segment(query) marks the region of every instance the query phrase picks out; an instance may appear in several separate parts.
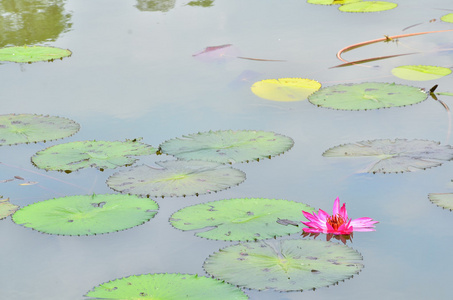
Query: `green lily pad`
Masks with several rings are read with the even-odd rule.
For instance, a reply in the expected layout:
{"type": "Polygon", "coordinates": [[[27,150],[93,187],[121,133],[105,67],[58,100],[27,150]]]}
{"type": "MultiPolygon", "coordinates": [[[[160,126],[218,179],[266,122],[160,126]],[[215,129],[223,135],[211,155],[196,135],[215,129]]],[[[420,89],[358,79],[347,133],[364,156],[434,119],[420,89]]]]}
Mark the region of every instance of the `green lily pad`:
{"type": "Polygon", "coordinates": [[[236,131],[228,130],[226,131],[212,131],[188,135],[181,138],[176,138],[165,142],[160,145],[160,149],[163,153],[171,155],[181,159],[191,159],[211,161],[222,163],[232,163],[263,159],[282,154],[290,149],[294,143],[292,139],[286,136],[270,132],[261,131],[243,130],[236,131]]]}
{"type": "Polygon", "coordinates": [[[328,5],[341,5],[350,3],[359,2],[363,0],[309,0],[306,2],[311,4],[328,5]]]}
{"type": "Polygon", "coordinates": [[[183,161],[185,160],[177,160],[173,161],[169,161],[155,162],[161,168],[143,165],[120,171],[108,178],[107,183],[113,190],[125,193],[145,196],[164,197],[172,197],[197,195],[223,190],[242,183],[245,179],[245,173],[237,169],[232,168],[220,163],[195,160],[183,161]]]}
{"type": "Polygon", "coordinates": [[[361,13],[368,12],[376,12],[394,9],[394,8],[398,7],[396,3],[380,1],[361,1],[359,2],[346,4],[339,7],[339,10],[345,12],[361,13]]]}
{"type": "Polygon", "coordinates": [[[71,136],[79,130],[80,126],[79,124],[71,120],[62,117],[38,115],[32,114],[9,114],[5,115],[0,115],[0,146],[5,145],[10,145],[23,143],[42,142],[59,139],[71,136]]]}
{"type": "Polygon", "coordinates": [[[41,61],[52,61],[56,59],[61,59],[69,56],[72,54],[71,50],[52,47],[42,46],[16,46],[12,47],[0,48],[0,61],[7,61],[21,63],[29,63],[41,61]]]}
{"type": "Polygon", "coordinates": [[[295,291],[319,288],[328,286],[343,280],[351,278],[354,274],[358,274],[363,267],[361,255],[356,251],[346,246],[334,243],[314,240],[300,240],[293,240],[249,242],[227,247],[212,255],[205,261],[204,268],[209,275],[235,285],[257,290],[274,289],[280,291],[295,291]]]}
{"type": "Polygon", "coordinates": [[[10,203],[8,198],[4,199],[0,195],[0,219],[6,218],[8,216],[12,214],[17,210],[19,209],[19,206],[15,205],[10,203]]]}
{"type": "Polygon", "coordinates": [[[249,297],[241,290],[227,283],[211,278],[195,275],[174,273],[172,274],[164,273],[166,274],[146,274],[135,276],[131,276],[107,282],[96,287],[84,296],[99,299],[118,299],[127,300],[150,299],[180,300],[181,299],[197,299],[201,300],[208,299],[224,300],[245,299],[249,297]]]}
{"type": "Polygon", "coordinates": [[[370,141],[363,141],[334,147],[324,152],[322,156],[329,157],[375,157],[378,161],[370,166],[366,172],[373,173],[389,173],[408,172],[420,170],[432,167],[440,166],[443,162],[448,161],[453,159],[453,150],[451,146],[447,145],[441,146],[438,142],[423,140],[415,140],[397,139],[393,140],[387,139],[379,139],[370,141]]]}
{"type": "Polygon", "coordinates": [[[287,102],[299,101],[305,99],[314,92],[321,88],[321,84],[318,82],[310,79],[294,78],[281,78],[279,79],[269,79],[256,82],[252,85],[251,89],[254,94],[262,98],[269,100],[287,102]]]}
{"type": "Polygon", "coordinates": [[[391,71],[394,76],[407,80],[418,81],[423,81],[434,80],[450,74],[452,71],[448,68],[434,66],[418,65],[407,65],[401,66],[395,68],[391,71]]]}
{"type": "Polygon", "coordinates": [[[441,17],[441,20],[445,22],[453,23],[453,13],[450,13],[441,17]]]}
{"type": "Polygon", "coordinates": [[[129,156],[151,155],[155,154],[157,149],[145,144],[141,143],[135,140],[127,140],[123,142],[116,141],[112,142],[106,141],[90,141],[72,142],[53,146],[38,152],[32,158],[32,162],[39,168],[47,170],[64,171],[68,173],[82,168],[91,167],[96,167],[102,171],[108,168],[115,168],[121,166],[128,166],[133,164],[137,159],[129,156]]]}
{"type": "Polygon", "coordinates": [[[282,226],[277,222],[281,219],[297,220],[300,224],[300,220],[305,219],[301,213],[302,210],[310,212],[314,209],[304,204],[291,201],[260,198],[237,198],[233,199],[215,201],[184,208],[173,214],[170,220],[171,224],[176,228],[184,231],[200,229],[208,229],[201,232],[196,233],[197,236],[210,239],[230,241],[242,241],[266,239],[287,235],[300,232],[302,230],[297,226],[282,226]]]}
{"type": "Polygon", "coordinates": [[[374,83],[351,84],[339,85],[323,88],[313,94],[309,97],[309,101],[313,104],[318,106],[342,110],[363,110],[385,108],[404,106],[418,103],[426,100],[427,94],[422,90],[418,88],[404,85],[384,83],[374,83]]]}
{"type": "Polygon", "coordinates": [[[157,213],[158,205],[152,200],[131,195],[109,194],[96,195],[87,195],[71,196],[52,199],[35,203],[22,208],[15,213],[12,218],[15,223],[31,228],[44,233],[60,235],[78,236],[83,235],[93,235],[113,232],[128,229],[142,224],[150,220],[157,213]]]}
{"type": "Polygon", "coordinates": [[[444,208],[445,209],[449,209],[451,212],[453,209],[453,193],[430,193],[428,196],[430,201],[440,207],[444,208]]]}

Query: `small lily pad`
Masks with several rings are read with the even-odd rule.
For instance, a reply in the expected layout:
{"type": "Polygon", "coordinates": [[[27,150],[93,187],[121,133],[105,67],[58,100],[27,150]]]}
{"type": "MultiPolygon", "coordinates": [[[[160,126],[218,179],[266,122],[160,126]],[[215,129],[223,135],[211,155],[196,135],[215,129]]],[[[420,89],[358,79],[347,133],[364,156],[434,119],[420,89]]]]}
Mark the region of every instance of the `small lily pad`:
{"type": "Polygon", "coordinates": [[[274,289],[278,291],[297,291],[325,287],[350,278],[363,268],[361,255],[356,251],[346,246],[334,243],[314,240],[299,240],[266,241],[242,243],[222,249],[218,252],[211,255],[204,263],[204,269],[212,276],[238,286],[259,290],[274,289]]]}
{"type": "Polygon", "coordinates": [[[269,79],[255,82],[251,88],[252,92],[256,95],[262,98],[269,100],[287,102],[298,101],[306,99],[310,95],[321,88],[321,84],[318,82],[310,79],[294,78],[281,78],[279,79],[269,79]]]}
{"type": "Polygon", "coordinates": [[[215,299],[221,300],[248,299],[248,296],[241,290],[227,283],[211,278],[195,275],[174,273],[170,274],[147,274],[125,277],[104,283],[96,287],[84,296],[99,299],[118,299],[127,300],[150,299],[181,300],[179,299],[215,299]]]}
{"type": "Polygon", "coordinates": [[[343,5],[339,7],[339,10],[345,12],[361,13],[368,12],[376,12],[394,9],[394,8],[398,7],[396,3],[380,1],[361,1],[359,2],[351,3],[343,5]]]}
{"type": "Polygon", "coordinates": [[[6,218],[8,216],[12,214],[17,210],[19,209],[19,206],[10,203],[8,198],[4,199],[0,195],[0,219],[6,218]]]}
{"type": "Polygon", "coordinates": [[[434,66],[420,65],[406,65],[404,66],[400,66],[395,68],[391,71],[394,76],[407,80],[418,81],[425,81],[438,79],[447,75],[451,74],[452,71],[448,68],[434,66]]]}
{"type": "Polygon", "coordinates": [[[31,228],[41,232],[50,234],[75,236],[84,235],[93,235],[113,232],[128,229],[142,224],[148,221],[155,216],[158,205],[152,200],[131,195],[109,194],[96,195],[85,195],[62,197],[39,202],[26,206],[17,211],[12,217],[13,221],[18,224],[31,228]]]}
{"type": "Polygon", "coordinates": [[[372,173],[389,173],[408,172],[427,169],[425,168],[440,166],[443,162],[448,161],[453,159],[453,150],[451,146],[447,145],[441,146],[438,142],[423,140],[415,140],[397,139],[393,140],[387,139],[380,139],[369,141],[363,141],[334,147],[324,152],[322,156],[329,157],[375,157],[378,161],[374,163],[368,168],[367,172],[372,173]]]}
{"type": "Polygon", "coordinates": [[[453,193],[430,193],[428,196],[430,201],[440,207],[444,208],[445,209],[449,209],[451,212],[453,209],[453,193]]]}
{"type": "Polygon", "coordinates": [[[61,59],[69,56],[73,53],[70,50],[53,47],[43,46],[13,46],[13,47],[0,48],[0,61],[7,61],[21,63],[29,63],[41,61],[52,61],[56,59],[61,59]]]}
{"type": "Polygon", "coordinates": [[[287,235],[301,231],[301,229],[295,226],[283,226],[278,223],[279,219],[287,219],[300,221],[305,218],[300,214],[302,210],[312,212],[314,209],[304,204],[291,201],[261,198],[238,198],[234,199],[215,201],[184,208],[173,214],[170,220],[171,224],[176,228],[184,231],[200,229],[207,229],[195,234],[198,236],[210,239],[230,241],[242,241],[266,239],[287,235]]]}
{"type": "Polygon", "coordinates": [[[108,186],[116,191],[124,193],[140,195],[150,197],[172,197],[197,195],[220,191],[242,183],[245,179],[245,173],[237,169],[232,168],[220,163],[195,160],[177,160],[173,161],[169,161],[155,162],[160,167],[153,167],[146,165],[137,166],[129,169],[118,172],[109,177],[107,181],[108,186]]]}
{"type": "Polygon", "coordinates": [[[95,167],[103,171],[105,169],[131,165],[137,160],[129,156],[151,155],[155,154],[157,149],[145,144],[141,143],[135,140],[127,140],[123,142],[116,141],[112,142],[106,141],[90,141],[72,142],[53,146],[38,152],[32,158],[32,162],[40,169],[70,172],[83,168],[90,167],[95,167]]]}
{"type": "Polygon", "coordinates": [[[181,159],[191,159],[211,161],[222,163],[234,163],[262,159],[281,154],[290,149],[294,143],[292,139],[286,136],[270,132],[261,131],[243,130],[236,131],[228,130],[226,131],[212,131],[188,135],[181,138],[176,138],[165,142],[160,145],[160,149],[163,153],[171,155],[181,159]]]}
{"type": "Polygon", "coordinates": [[[385,108],[405,106],[418,103],[426,100],[427,94],[419,88],[391,83],[371,83],[349,84],[339,85],[323,88],[309,96],[309,101],[313,104],[318,106],[342,110],[363,110],[385,108]]]}
{"type": "Polygon", "coordinates": [[[10,145],[23,143],[44,142],[68,137],[74,134],[79,130],[80,126],[79,124],[69,119],[55,116],[49,116],[30,114],[9,114],[5,115],[0,115],[0,146],[5,145],[10,145]]]}
{"type": "Polygon", "coordinates": [[[453,13],[450,13],[441,17],[441,20],[445,22],[453,23],[453,13]]]}

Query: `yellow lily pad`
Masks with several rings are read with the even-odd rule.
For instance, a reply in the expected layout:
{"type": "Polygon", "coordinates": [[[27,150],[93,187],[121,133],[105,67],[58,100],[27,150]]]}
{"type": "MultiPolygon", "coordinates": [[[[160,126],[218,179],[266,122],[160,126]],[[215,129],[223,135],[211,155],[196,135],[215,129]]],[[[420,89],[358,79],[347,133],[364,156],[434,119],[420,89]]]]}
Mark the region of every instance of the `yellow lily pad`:
{"type": "Polygon", "coordinates": [[[404,66],[400,66],[392,69],[392,74],[397,77],[407,80],[418,81],[425,81],[438,79],[447,75],[451,74],[452,71],[448,68],[434,66],[420,65],[406,65],[404,66]]]}
{"type": "Polygon", "coordinates": [[[259,81],[253,84],[251,88],[252,92],[256,95],[267,100],[287,102],[298,101],[304,100],[310,95],[321,88],[321,84],[315,80],[298,78],[282,78],[278,79],[270,79],[259,81]]]}

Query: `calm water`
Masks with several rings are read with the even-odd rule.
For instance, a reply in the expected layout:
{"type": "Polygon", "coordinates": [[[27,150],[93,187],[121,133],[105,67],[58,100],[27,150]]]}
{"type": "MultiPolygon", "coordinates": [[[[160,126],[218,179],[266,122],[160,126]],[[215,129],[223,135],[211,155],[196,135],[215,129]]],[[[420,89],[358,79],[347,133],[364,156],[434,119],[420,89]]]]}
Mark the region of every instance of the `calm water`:
{"type": "MultiPolygon", "coordinates": [[[[1,46],[31,44],[49,45],[73,50],[72,57],[50,63],[21,64],[7,63],[0,65],[1,113],[34,113],[64,116],[81,123],[81,131],[72,137],[55,142],[0,148],[0,180],[17,175],[40,184],[20,187],[17,182],[0,183],[0,194],[20,206],[60,196],[93,193],[112,193],[104,182],[115,170],[100,171],[87,169],[67,175],[39,170],[31,165],[30,158],[35,152],[58,143],[92,139],[117,140],[142,137],[144,142],[156,146],[165,140],[200,131],[224,129],[251,129],[273,131],[293,137],[295,145],[288,153],[270,160],[236,166],[247,173],[247,180],[241,185],[219,193],[197,197],[158,199],[160,213],[148,223],[122,232],[91,237],[64,237],[41,234],[14,224],[9,218],[0,221],[0,299],[79,299],[94,286],[113,279],[136,274],[174,272],[205,275],[201,264],[212,253],[233,243],[205,240],[172,228],[167,221],[170,215],[181,208],[203,202],[236,197],[260,197],[293,200],[330,211],[336,196],[346,203],[351,218],[368,216],[380,221],[376,232],[355,234],[352,247],[363,255],[364,270],[352,279],[327,288],[299,293],[286,293],[245,291],[253,299],[451,299],[450,276],[453,214],[430,203],[426,196],[432,192],[452,192],[453,164],[448,162],[440,167],[416,173],[375,175],[356,173],[369,162],[321,157],[326,149],[340,144],[379,138],[417,138],[449,143],[447,113],[439,103],[431,100],[410,107],[360,112],[351,112],[317,108],[308,102],[282,103],[260,99],[249,90],[256,80],[285,77],[300,77],[318,80],[325,86],[349,82],[377,81],[410,84],[428,89],[439,83],[438,91],[453,91],[451,75],[435,81],[423,82],[408,82],[391,76],[390,69],[403,64],[424,64],[453,67],[452,51],[431,52],[438,47],[453,48],[452,33],[440,33],[404,39],[397,43],[377,44],[346,53],[344,57],[351,60],[415,51],[423,53],[370,63],[370,67],[329,68],[340,63],[335,56],[338,50],[348,45],[389,35],[434,30],[453,29],[453,23],[429,22],[453,10],[450,0],[395,1],[400,6],[392,11],[368,14],[341,13],[334,7],[307,4],[303,1],[257,1],[215,0],[210,7],[190,6],[187,1],[94,0],[62,1],[35,1],[35,26],[25,25],[24,0],[0,2],[2,20],[17,13],[15,31],[4,21],[0,22],[1,46]],[[207,64],[191,57],[206,47],[233,43],[242,56],[287,61],[269,62],[235,59],[207,64]],[[249,82],[238,80],[242,73],[251,74],[249,82]],[[47,23],[38,17],[44,9],[47,23]],[[416,23],[424,23],[405,31],[401,30],[416,23]],[[50,3],[55,4],[50,11],[45,10],[50,3]]],[[[151,164],[163,157],[148,157],[137,162],[151,164]]],[[[453,108],[452,98],[443,97],[444,101],[453,108]]]]}

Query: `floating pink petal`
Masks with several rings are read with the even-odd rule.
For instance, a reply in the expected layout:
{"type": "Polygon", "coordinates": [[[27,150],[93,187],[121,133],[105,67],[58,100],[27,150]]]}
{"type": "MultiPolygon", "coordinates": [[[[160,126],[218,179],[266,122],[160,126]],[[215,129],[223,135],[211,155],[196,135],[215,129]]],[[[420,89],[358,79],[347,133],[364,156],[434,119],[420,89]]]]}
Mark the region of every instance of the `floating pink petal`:
{"type": "Polygon", "coordinates": [[[374,224],[379,223],[379,222],[367,217],[364,217],[352,220],[348,218],[347,210],[344,203],[340,208],[340,201],[338,197],[334,201],[332,216],[328,214],[319,208],[318,215],[315,211],[311,214],[305,211],[302,211],[303,214],[310,222],[301,222],[309,228],[304,228],[303,231],[309,233],[325,233],[339,235],[350,234],[354,231],[375,231],[374,224]]]}

